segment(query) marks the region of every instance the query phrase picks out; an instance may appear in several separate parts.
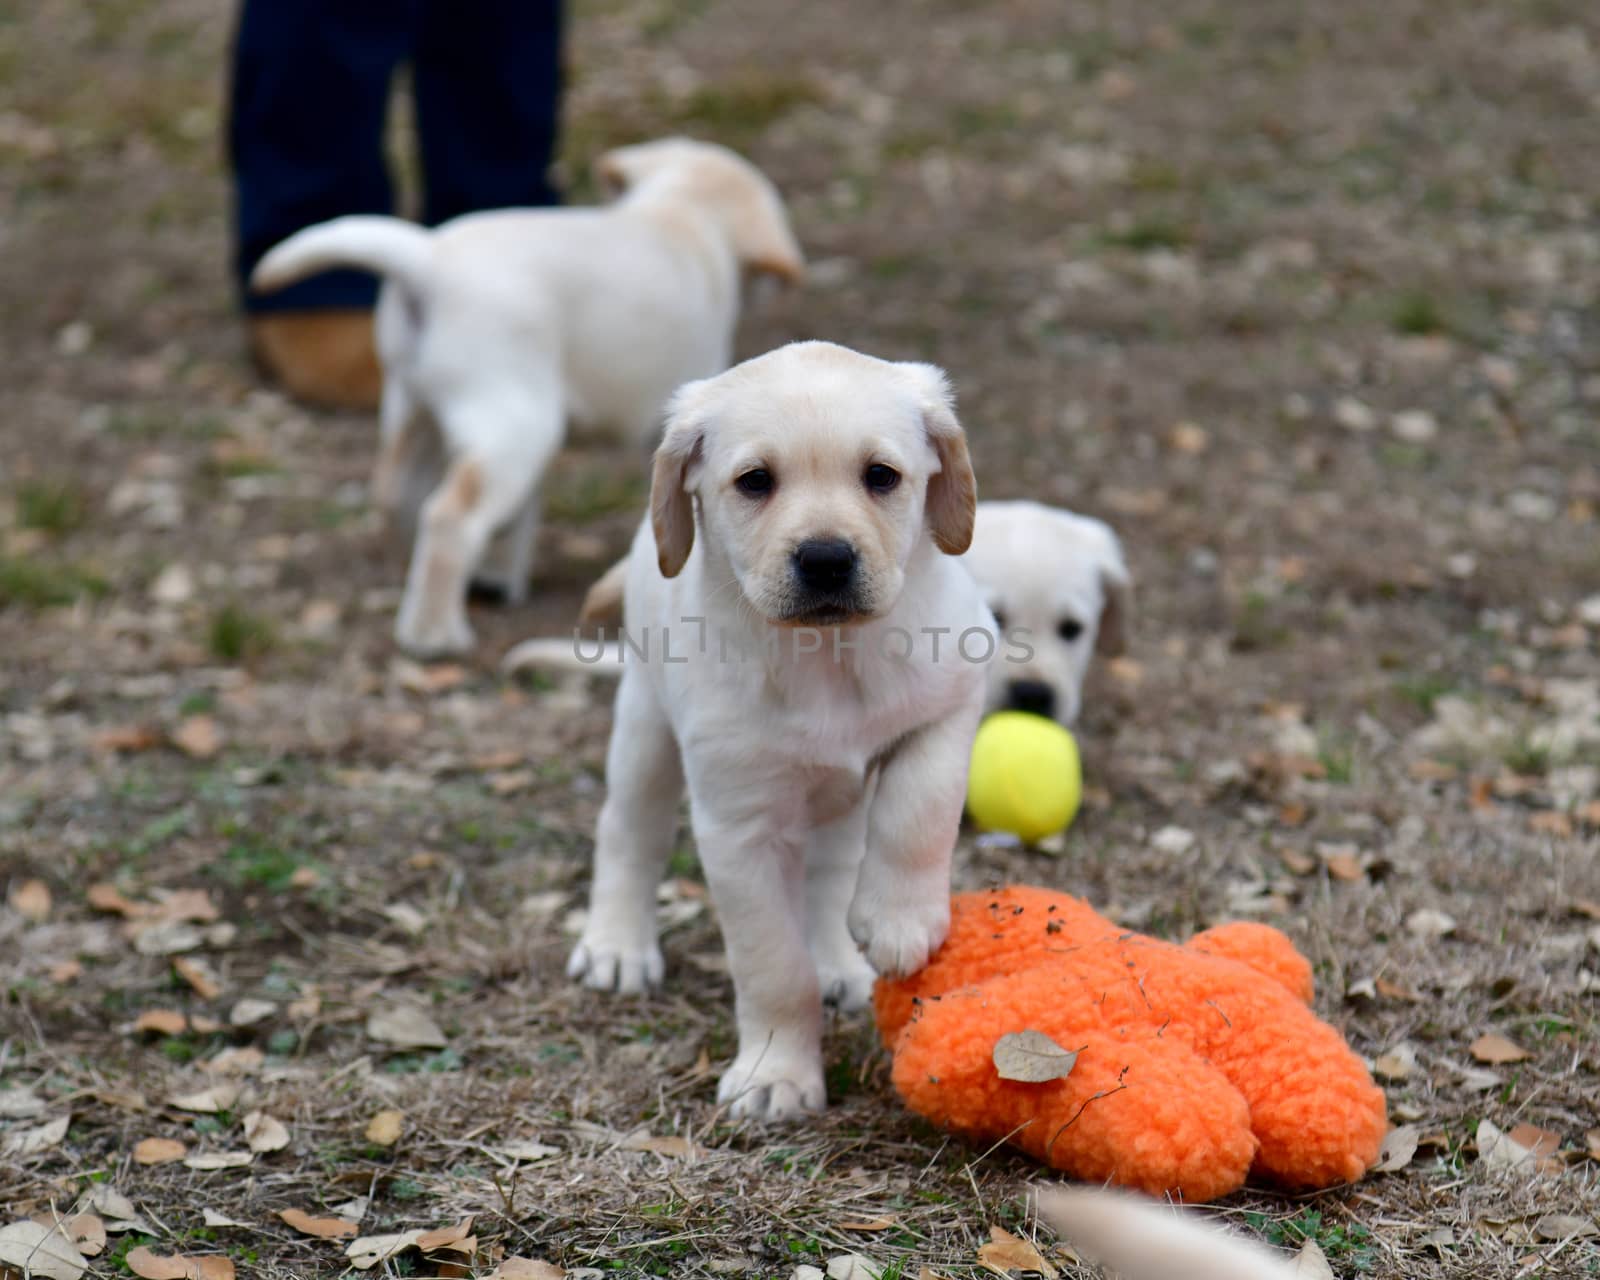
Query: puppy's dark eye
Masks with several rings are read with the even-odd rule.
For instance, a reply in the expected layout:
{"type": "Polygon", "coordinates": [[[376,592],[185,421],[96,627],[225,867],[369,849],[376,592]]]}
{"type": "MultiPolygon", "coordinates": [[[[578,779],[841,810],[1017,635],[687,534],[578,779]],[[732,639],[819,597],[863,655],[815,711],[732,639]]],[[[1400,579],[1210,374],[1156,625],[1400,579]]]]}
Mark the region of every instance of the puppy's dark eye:
{"type": "Polygon", "coordinates": [[[1057,633],[1061,640],[1070,643],[1076,641],[1081,635],[1083,631],[1083,624],[1074,618],[1064,618],[1058,624],[1057,633]]]}
{"type": "Polygon", "coordinates": [[[1005,613],[998,609],[991,610],[996,623],[997,629],[1001,634],[1007,632],[1007,618],[1005,613]]]}
{"type": "Polygon", "coordinates": [[[900,481],[901,475],[895,469],[884,464],[871,464],[863,472],[863,481],[869,490],[879,493],[886,493],[894,489],[900,481]]]}
{"type": "Polygon", "coordinates": [[[763,496],[771,492],[775,483],[774,478],[770,472],[763,468],[754,468],[739,475],[734,482],[737,489],[745,496],[754,498],[763,496]]]}

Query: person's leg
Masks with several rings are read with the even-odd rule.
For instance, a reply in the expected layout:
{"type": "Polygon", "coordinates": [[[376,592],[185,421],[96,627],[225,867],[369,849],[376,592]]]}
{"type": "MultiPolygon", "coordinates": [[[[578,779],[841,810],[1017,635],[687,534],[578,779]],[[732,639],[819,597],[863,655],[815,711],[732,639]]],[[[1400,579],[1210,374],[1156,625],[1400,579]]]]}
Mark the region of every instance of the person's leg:
{"type": "Polygon", "coordinates": [[[425,0],[413,71],[424,176],[424,221],[431,226],[471,211],[557,203],[559,198],[548,176],[556,145],[561,87],[562,7],[560,0],[476,0],[470,7],[441,0],[425,0]]]}
{"type": "Polygon", "coordinates": [[[252,340],[259,360],[294,393],[313,400],[346,404],[374,403],[378,384],[370,317],[378,283],[369,274],[352,271],[327,272],[273,294],[251,294],[246,281],[257,260],[274,244],[306,226],[345,214],[389,212],[393,196],[382,145],[392,74],[415,46],[419,0],[244,0],[235,39],[227,144],[235,181],[234,267],[243,305],[252,317],[252,340]]]}

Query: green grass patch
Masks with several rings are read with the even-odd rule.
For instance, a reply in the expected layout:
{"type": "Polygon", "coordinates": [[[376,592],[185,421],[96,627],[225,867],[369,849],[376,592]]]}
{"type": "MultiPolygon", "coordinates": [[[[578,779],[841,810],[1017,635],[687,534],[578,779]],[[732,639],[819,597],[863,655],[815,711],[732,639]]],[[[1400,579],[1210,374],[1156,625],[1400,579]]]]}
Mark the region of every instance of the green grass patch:
{"type": "Polygon", "coordinates": [[[228,603],[215,613],[210,622],[207,634],[207,647],[214,657],[233,664],[258,660],[277,647],[277,634],[271,622],[235,603],[228,603]]]}
{"type": "Polygon", "coordinates": [[[566,476],[560,486],[552,489],[546,500],[547,518],[562,521],[583,522],[618,513],[642,510],[647,496],[647,489],[642,477],[629,468],[607,468],[595,467],[582,470],[566,476]]]}
{"type": "Polygon", "coordinates": [[[279,892],[290,887],[293,876],[302,868],[316,865],[306,854],[245,833],[227,848],[217,869],[225,879],[236,885],[262,888],[272,892],[279,892]]]}
{"type": "Polygon", "coordinates": [[[40,480],[23,483],[17,491],[17,511],[19,521],[24,527],[43,531],[59,536],[81,528],[87,517],[88,503],[82,489],[68,480],[40,480]]]}
{"type": "Polygon", "coordinates": [[[1281,1248],[1297,1251],[1309,1240],[1314,1240],[1330,1261],[1345,1264],[1338,1270],[1371,1271],[1377,1265],[1378,1257],[1371,1233],[1358,1223],[1329,1220],[1320,1210],[1308,1208],[1289,1219],[1274,1219],[1261,1213],[1246,1213],[1247,1224],[1270,1243],[1281,1248]]]}
{"type": "Polygon", "coordinates": [[[92,570],[77,564],[53,564],[36,560],[0,556],[0,608],[11,607],[36,610],[71,605],[81,598],[99,599],[108,593],[109,586],[105,579],[92,570]]]}
{"type": "Polygon", "coordinates": [[[662,107],[678,128],[705,136],[740,151],[748,151],[771,125],[798,107],[819,102],[823,98],[816,84],[807,78],[783,73],[764,73],[753,71],[701,86],[675,107],[667,103],[662,107]]]}
{"type": "Polygon", "coordinates": [[[1107,229],[1102,235],[1103,242],[1109,246],[1143,253],[1158,250],[1175,250],[1191,244],[1192,235],[1188,229],[1174,221],[1158,217],[1142,217],[1122,226],[1107,229]]]}
{"type": "Polygon", "coordinates": [[[1389,315],[1389,323],[1392,330],[1399,334],[1411,336],[1424,336],[1444,333],[1448,326],[1444,310],[1437,300],[1427,293],[1413,291],[1401,295],[1393,301],[1389,315]]]}
{"type": "Polygon", "coordinates": [[[1431,715],[1438,700],[1456,691],[1456,686],[1450,678],[1440,673],[1419,672],[1406,674],[1395,678],[1394,687],[1397,694],[1426,715],[1431,715]]]}

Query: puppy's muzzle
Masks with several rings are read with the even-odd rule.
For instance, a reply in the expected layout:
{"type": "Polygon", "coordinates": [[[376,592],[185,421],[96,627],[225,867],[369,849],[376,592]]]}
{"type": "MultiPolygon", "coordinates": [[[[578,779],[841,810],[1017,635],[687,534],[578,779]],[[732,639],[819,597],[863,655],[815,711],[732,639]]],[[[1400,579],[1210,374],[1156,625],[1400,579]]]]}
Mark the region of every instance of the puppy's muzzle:
{"type": "Polygon", "coordinates": [[[800,543],[792,553],[791,562],[796,588],[793,616],[796,620],[835,621],[860,612],[858,569],[859,558],[853,545],[842,538],[811,538],[800,543]]]}
{"type": "Polygon", "coordinates": [[[1007,708],[1050,718],[1054,716],[1057,694],[1052,686],[1044,682],[1033,680],[1014,680],[1007,685],[1007,708]]]}
{"type": "Polygon", "coordinates": [[[857,555],[850,543],[842,539],[818,539],[805,540],[793,552],[792,561],[795,574],[801,587],[808,593],[823,596],[843,596],[849,593],[856,573],[857,555]]]}

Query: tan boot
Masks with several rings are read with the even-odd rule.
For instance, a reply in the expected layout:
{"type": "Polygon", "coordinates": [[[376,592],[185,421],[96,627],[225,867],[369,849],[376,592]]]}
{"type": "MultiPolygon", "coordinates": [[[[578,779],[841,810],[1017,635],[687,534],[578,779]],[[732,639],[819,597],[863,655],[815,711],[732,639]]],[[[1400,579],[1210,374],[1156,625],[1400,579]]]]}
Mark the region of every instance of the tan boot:
{"type": "Polygon", "coordinates": [[[382,376],[374,345],[372,312],[364,309],[319,309],[314,310],[267,312],[251,317],[250,332],[253,354],[265,373],[298,400],[323,407],[346,409],[376,409],[380,399],[382,376]]]}

